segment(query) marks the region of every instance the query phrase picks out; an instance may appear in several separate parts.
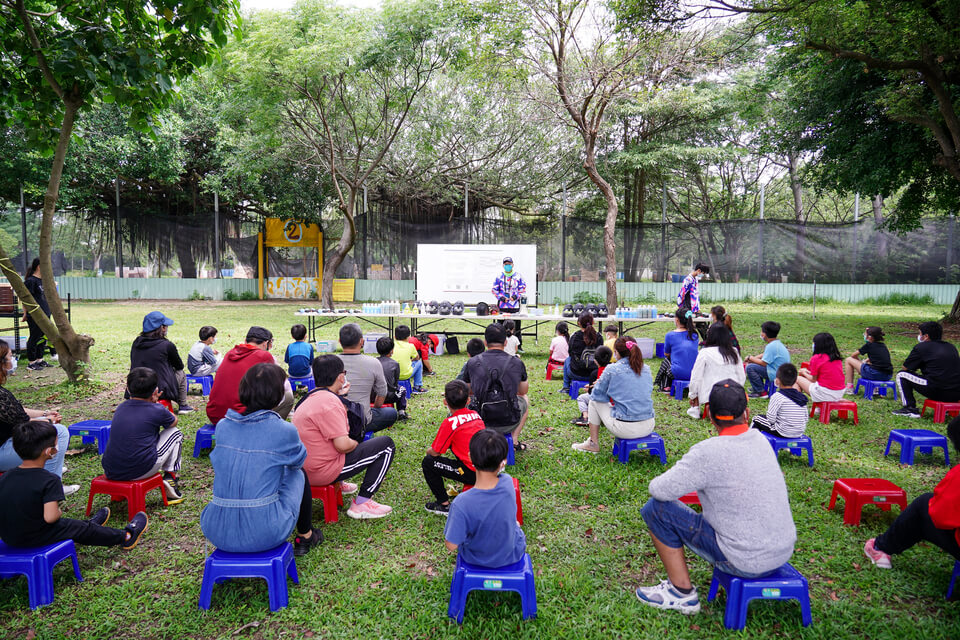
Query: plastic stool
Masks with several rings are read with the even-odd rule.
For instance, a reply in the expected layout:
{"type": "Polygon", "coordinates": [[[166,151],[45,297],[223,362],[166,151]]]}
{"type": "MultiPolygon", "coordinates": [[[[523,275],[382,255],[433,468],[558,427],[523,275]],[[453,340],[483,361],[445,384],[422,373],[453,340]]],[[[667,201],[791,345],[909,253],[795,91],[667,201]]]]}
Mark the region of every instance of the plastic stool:
{"type": "Polygon", "coordinates": [[[338,521],[338,507],[345,505],[340,482],[333,483],[335,484],[320,486],[311,486],[311,494],[313,499],[319,499],[323,502],[325,523],[334,523],[338,521]]]}
{"type": "Polygon", "coordinates": [[[504,434],[508,444],[507,463],[508,466],[512,466],[515,465],[515,451],[512,433],[504,434]]]}
{"type": "Polygon", "coordinates": [[[202,375],[200,376],[188,374],[186,377],[187,385],[194,384],[200,384],[201,386],[203,396],[209,396],[213,385],[213,375],[202,375]]]}
{"type": "Polygon", "coordinates": [[[921,418],[928,407],[932,409],[934,414],[933,418],[935,423],[944,423],[947,416],[952,414],[956,416],[960,416],[960,402],[945,402],[926,399],[921,410],[921,418]]]}
{"type": "Polygon", "coordinates": [[[569,395],[572,399],[576,400],[580,394],[581,389],[591,383],[586,381],[576,380],[572,380],[569,390],[569,395]]]}
{"type": "Polygon", "coordinates": [[[524,554],[523,558],[516,563],[498,568],[488,568],[469,564],[458,554],[450,589],[450,598],[448,610],[448,616],[457,620],[458,624],[462,624],[464,615],[467,597],[470,591],[475,590],[497,591],[510,590],[520,594],[522,615],[523,619],[536,617],[537,611],[535,583],[531,560],[529,554],[524,554]]]}
{"type": "Polygon", "coordinates": [[[865,400],[873,400],[875,393],[886,398],[888,389],[893,390],[893,399],[897,399],[896,385],[894,381],[880,381],[863,379],[861,376],[857,381],[854,391],[854,395],[859,394],[862,385],[864,391],[863,396],[865,400]]]}
{"type": "Polygon", "coordinates": [[[548,362],[546,366],[546,380],[551,382],[552,378],[552,373],[557,370],[563,370],[563,364],[556,364],[548,362]]]}
{"type": "Polygon", "coordinates": [[[216,437],[215,432],[215,427],[211,424],[207,424],[198,429],[195,436],[195,444],[193,454],[193,458],[199,458],[201,451],[205,448],[212,448],[216,437]]]}
{"type": "Polygon", "coordinates": [[[295,584],[299,583],[291,542],[285,542],[274,548],[263,552],[251,553],[238,553],[216,550],[208,556],[205,562],[202,584],[198,605],[199,609],[206,610],[210,608],[213,588],[216,583],[235,578],[262,578],[267,580],[270,610],[275,611],[288,606],[288,595],[287,580],[288,576],[295,584]]]}
{"type": "Polygon", "coordinates": [[[684,380],[674,379],[672,386],[672,393],[675,399],[682,400],[683,396],[684,390],[688,388],[690,384],[690,380],[684,380]]]}
{"type": "Polygon", "coordinates": [[[830,420],[830,414],[836,410],[839,419],[847,419],[850,412],[852,412],[854,424],[858,424],[858,410],[855,401],[831,401],[829,402],[816,402],[812,404],[809,416],[813,417],[817,408],[820,408],[819,421],[824,424],[829,424],[830,420]]]}
{"type": "Polygon", "coordinates": [[[112,501],[126,499],[128,506],[128,520],[132,519],[135,514],[146,509],[145,504],[145,494],[154,489],[159,489],[163,499],[164,507],[168,502],[162,482],[163,476],[159,473],[149,479],[130,481],[110,481],[103,475],[98,476],[92,480],[86,511],[86,515],[90,517],[94,496],[98,494],[109,494],[112,501]]]}
{"type": "Polygon", "coordinates": [[[312,375],[299,377],[289,377],[288,379],[294,391],[296,391],[297,387],[302,386],[306,388],[308,392],[313,390],[315,387],[315,381],[312,375]]]}
{"type": "Polygon", "coordinates": [[[805,435],[795,438],[784,438],[768,432],[761,431],[771,445],[776,456],[781,449],[788,449],[792,455],[801,457],[803,450],[807,450],[808,467],[814,467],[814,456],[812,446],[812,442],[809,437],[805,435]]]}
{"type": "Polygon", "coordinates": [[[655,344],[655,352],[656,358],[661,359],[665,358],[665,343],[659,342],[655,344]]]}
{"type": "Polygon", "coordinates": [[[684,495],[679,498],[679,501],[689,506],[702,506],[699,500],[698,493],[694,491],[684,495]]]}
{"type": "Polygon", "coordinates": [[[901,511],[906,508],[907,504],[906,492],[895,484],[884,479],[874,478],[849,478],[845,479],[837,479],[834,483],[828,510],[833,510],[838,496],[842,497],[845,503],[843,525],[860,525],[862,507],[867,504],[874,504],[884,511],[889,511],[892,503],[899,505],[901,511]]]}
{"type": "MultiPolygon", "coordinates": [[[[522,526],[523,522],[522,503],[518,478],[512,477],[515,493],[517,509],[516,519],[522,526]]],[[[464,484],[463,488],[461,492],[462,493],[473,488],[474,485],[468,484],[464,484]]]]}
{"type": "Polygon", "coordinates": [[[744,578],[732,575],[715,568],[707,601],[714,601],[721,585],[727,593],[727,599],[724,620],[724,626],[728,629],[741,629],[745,627],[749,602],[754,599],[798,600],[801,608],[803,626],[809,626],[812,621],[807,580],[790,564],[786,563],[768,576],[757,578],[744,578]]]}
{"type": "Polygon", "coordinates": [[[615,438],[613,446],[612,455],[616,457],[620,463],[626,464],[629,460],[630,452],[635,450],[640,451],[647,450],[651,456],[659,456],[661,464],[666,464],[665,444],[663,438],[655,432],[647,436],[642,438],[627,439],[615,438]]]}
{"type": "Polygon", "coordinates": [[[916,449],[925,454],[930,454],[934,448],[943,448],[946,466],[950,466],[947,442],[947,438],[943,435],[933,431],[922,429],[895,429],[890,431],[884,455],[888,455],[893,442],[899,442],[901,446],[900,463],[910,465],[914,464],[914,454],[916,449]]]}
{"type": "Polygon", "coordinates": [[[953,570],[948,589],[945,598],[950,599],[957,579],[960,574],[960,561],[956,561],[953,570]]]}
{"type": "Polygon", "coordinates": [[[764,390],[768,397],[776,393],[777,388],[775,382],[770,380],[767,380],[764,386],[764,390]]]}
{"type": "Polygon", "coordinates": [[[53,568],[59,563],[67,558],[71,559],[75,576],[78,582],[83,581],[73,540],[65,540],[47,546],[28,548],[19,548],[11,547],[0,541],[0,578],[10,578],[16,575],[23,575],[27,578],[28,588],[29,607],[33,609],[53,603],[54,599],[53,568]]]}
{"type": "Polygon", "coordinates": [[[82,436],[82,444],[90,444],[96,442],[99,454],[103,455],[106,449],[109,438],[111,425],[111,421],[107,420],[85,420],[67,426],[70,436],[82,436]]]}
{"type": "Polygon", "coordinates": [[[409,400],[412,396],[412,383],[410,379],[405,380],[399,380],[398,383],[399,387],[405,389],[406,393],[405,397],[409,400]]]}

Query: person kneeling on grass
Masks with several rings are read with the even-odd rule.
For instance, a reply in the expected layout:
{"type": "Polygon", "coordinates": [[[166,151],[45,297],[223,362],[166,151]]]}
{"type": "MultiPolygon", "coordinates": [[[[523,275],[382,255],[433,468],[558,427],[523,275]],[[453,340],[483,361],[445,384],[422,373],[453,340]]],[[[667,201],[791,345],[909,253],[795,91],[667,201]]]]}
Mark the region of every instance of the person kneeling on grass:
{"type": "Polygon", "coordinates": [[[45,463],[57,454],[57,430],[47,421],[29,421],[14,427],[12,436],[14,449],[23,461],[20,466],[3,474],[0,478],[0,539],[12,547],[39,547],[66,540],[72,540],[80,544],[103,546],[120,546],[127,551],[135,547],[149,524],[145,512],[138,512],[123,530],[103,526],[110,516],[110,509],[106,506],[97,511],[91,519],[85,521],[63,518],[58,502],[64,499],[63,488],[59,477],[44,468],[45,463]]]}
{"type": "Polygon", "coordinates": [[[458,495],[452,502],[444,533],[446,549],[459,553],[466,562],[483,567],[498,568],[518,562],[526,553],[526,539],[517,519],[516,493],[511,476],[503,472],[506,462],[508,446],[504,435],[489,429],[483,429],[471,436],[469,448],[470,458],[476,467],[476,482],[473,488],[458,495]]]}
{"type": "MultiPolygon", "coordinates": [[[[918,543],[925,541],[930,542],[950,554],[955,560],[960,561],[960,488],[960,466],[954,466],[930,493],[924,493],[912,501],[883,534],[866,542],[863,551],[873,564],[880,568],[891,569],[891,556],[903,553],[918,543]]],[[[960,454],[960,417],[956,417],[947,427],[947,434],[956,451],[960,454]]]]}
{"type": "Polygon", "coordinates": [[[685,546],[720,570],[741,577],[759,577],[774,571],[789,560],[793,552],[796,534],[783,475],[772,448],[760,432],[748,427],[747,398],[743,387],[732,379],[717,382],[709,396],[710,417],[719,435],[695,444],[673,467],[650,482],[650,499],[640,511],[649,528],[653,543],[666,569],[668,579],[653,587],[639,587],[635,593],[642,603],[662,609],[674,609],[686,614],[699,613],[700,605],[696,589],[691,583],[684,552],[685,546]],[[692,491],[697,492],[704,513],[699,514],[679,501],[680,497],[692,491]]]}
{"type": "Polygon", "coordinates": [[[426,504],[426,511],[440,515],[447,516],[449,512],[449,502],[443,480],[447,478],[465,484],[475,484],[477,480],[476,469],[470,458],[470,444],[472,436],[479,431],[484,429],[485,425],[477,412],[467,408],[470,397],[470,387],[464,382],[457,379],[446,384],[444,391],[444,403],[451,413],[442,423],[422,462],[422,468],[424,477],[436,500],[426,504]],[[448,449],[452,451],[454,459],[441,457],[448,449]]]}
{"type": "Polygon", "coordinates": [[[143,367],[134,367],[127,376],[127,391],[131,397],[116,408],[111,422],[110,437],[101,462],[106,477],[112,481],[132,481],[150,478],[163,471],[163,486],[169,504],[178,504],[184,501],[176,475],[180,471],[183,434],[177,427],[178,417],[158,402],[160,395],[157,375],[153,370],[143,367]]]}

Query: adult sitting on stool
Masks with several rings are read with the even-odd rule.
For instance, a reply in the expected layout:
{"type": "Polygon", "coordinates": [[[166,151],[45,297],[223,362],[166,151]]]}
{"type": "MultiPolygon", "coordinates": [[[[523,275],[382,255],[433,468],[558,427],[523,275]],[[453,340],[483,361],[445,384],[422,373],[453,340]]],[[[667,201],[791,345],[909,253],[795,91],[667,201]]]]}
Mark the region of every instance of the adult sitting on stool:
{"type": "Polygon", "coordinates": [[[349,384],[346,397],[364,407],[367,432],[382,430],[394,424],[399,416],[396,408],[383,406],[387,392],[387,386],[381,363],[374,358],[363,354],[364,338],[360,326],[356,323],[348,323],[340,328],[339,339],[343,352],[339,355],[343,363],[347,381],[349,384]]]}
{"type": "Polygon", "coordinates": [[[960,356],[955,346],[942,340],[942,327],[938,322],[922,322],[919,326],[918,344],[914,346],[903,364],[903,370],[897,373],[895,377],[897,389],[903,408],[893,412],[894,415],[916,418],[920,416],[914,397],[915,390],[931,400],[950,402],[960,401],[960,356]],[[920,370],[921,375],[915,375],[914,370],[920,370]]]}

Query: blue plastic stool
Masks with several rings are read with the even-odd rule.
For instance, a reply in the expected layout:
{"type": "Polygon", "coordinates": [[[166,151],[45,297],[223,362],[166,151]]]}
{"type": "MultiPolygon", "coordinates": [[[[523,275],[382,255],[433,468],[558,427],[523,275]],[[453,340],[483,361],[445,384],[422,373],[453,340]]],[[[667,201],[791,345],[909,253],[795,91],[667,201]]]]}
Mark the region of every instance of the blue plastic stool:
{"type": "Polygon", "coordinates": [[[109,438],[110,433],[111,421],[107,420],[84,420],[68,426],[68,431],[70,436],[81,436],[83,444],[97,443],[98,452],[101,456],[105,452],[109,438]]]}
{"type": "Polygon", "coordinates": [[[512,433],[504,434],[508,444],[507,463],[508,466],[512,466],[515,465],[515,451],[512,433]]]}
{"type": "Polygon", "coordinates": [[[672,386],[672,393],[676,400],[682,400],[683,396],[684,390],[688,388],[690,384],[690,380],[684,380],[674,379],[672,386]]]}
{"type": "Polygon", "coordinates": [[[946,466],[950,467],[949,454],[946,436],[931,430],[919,429],[895,429],[890,431],[884,455],[888,455],[893,442],[899,442],[901,446],[900,463],[910,465],[914,464],[914,454],[916,449],[925,454],[931,454],[934,448],[943,448],[946,466]]]}
{"type": "Polygon", "coordinates": [[[412,396],[412,383],[410,379],[405,380],[399,380],[398,384],[400,388],[405,389],[406,393],[405,397],[409,400],[412,396]]]}
{"type": "Polygon", "coordinates": [[[9,547],[0,540],[0,578],[10,578],[16,575],[26,575],[28,586],[29,608],[34,609],[54,602],[53,569],[55,565],[68,558],[72,560],[75,577],[79,583],[83,581],[79,567],[74,542],[70,539],[50,545],[32,548],[19,548],[9,547]]]}
{"type": "Polygon", "coordinates": [[[661,436],[655,432],[647,436],[642,438],[627,439],[615,438],[613,446],[612,455],[616,457],[620,463],[624,464],[628,463],[631,451],[647,451],[652,456],[659,456],[661,464],[666,464],[665,443],[661,436]]]}
{"type": "Polygon", "coordinates": [[[289,377],[289,382],[295,392],[298,386],[302,386],[306,388],[308,392],[313,390],[315,387],[315,381],[312,375],[308,376],[298,377],[289,377]]]}
{"type": "Polygon", "coordinates": [[[862,385],[864,389],[863,397],[867,400],[874,400],[874,393],[887,398],[887,389],[892,389],[893,393],[893,399],[897,400],[897,394],[895,381],[882,381],[868,380],[861,377],[857,381],[856,386],[854,391],[854,395],[859,394],[862,385]]]}
{"type": "Polygon", "coordinates": [[[191,384],[200,384],[202,388],[202,396],[209,396],[213,385],[213,375],[207,375],[199,376],[191,375],[187,375],[186,378],[188,387],[191,384]]]}
{"type": "Polygon", "coordinates": [[[805,435],[795,438],[787,438],[766,432],[762,432],[774,450],[775,455],[778,455],[779,451],[785,449],[795,456],[802,456],[803,449],[807,451],[808,464],[809,468],[814,466],[814,456],[812,446],[812,442],[809,437],[805,435]]]}
{"type": "Polygon", "coordinates": [[[949,585],[948,590],[945,596],[946,599],[950,599],[957,579],[960,575],[960,561],[956,561],[953,570],[949,585]]]}
{"type": "Polygon", "coordinates": [[[464,615],[467,597],[470,591],[475,590],[497,591],[510,590],[520,594],[523,619],[536,617],[537,613],[536,595],[533,570],[529,554],[524,554],[523,558],[514,564],[492,569],[469,564],[458,554],[450,590],[450,598],[448,610],[448,616],[457,620],[458,624],[462,624],[464,615]]]}
{"type": "Polygon", "coordinates": [[[207,424],[198,429],[195,436],[195,445],[193,453],[193,458],[199,458],[201,451],[205,448],[212,448],[216,437],[215,432],[215,427],[211,424],[207,424]]]}
{"type": "Polygon", "coordinates": [[[764,387],[764,391],[767,393],[768,397],[773,395],[777,389],[776,385],[774,381],[767,380],[764,387]]]}
{"type": "Polygon", "coordinates": [[[656,358],[663,359],[665,356],[665,343],[659,343],[659,342],[655,344],[655,350],[656,358]]]}
{"type": "Polygon", "coordinates": [[[572,380],[569,390],[569,396],[574,400],[578,399],[581,389],[591,383],[586,381],[572,380]]]}
{"type": "Polygon", "coordinates": [[[238,553],[216,550],[208,556],[205,563],[202,583],[198,606],[205,611],[210,608],[213,588],[215,584],[233,578],[262,578],[267,581],[270,607],[272,612],[288,606],[287,576],[296,584],[299,584],[292,544],[287,541],[274,548],[263,552],[251,553],[238,553]]]}
{"type": "Polygon", "coordinates": [[[741,629],[745,627],[749,602],[754,599],[777,600],[797,599],[801,608],[803,626],[809,626],[812,621],[807,580],[788,562],[768,576],[757,578],[744,578],[725,573],[715,567],[707,601],[714,601],[721,585],[727,593],[724,626],[728,629],[741,629]]]}
{"type": "Polygon", "coordinates": [[[363,437],[363,442],[365,442],[371,439],[371,438],[375,437],[375,432],[365,431],[363,437]]]}

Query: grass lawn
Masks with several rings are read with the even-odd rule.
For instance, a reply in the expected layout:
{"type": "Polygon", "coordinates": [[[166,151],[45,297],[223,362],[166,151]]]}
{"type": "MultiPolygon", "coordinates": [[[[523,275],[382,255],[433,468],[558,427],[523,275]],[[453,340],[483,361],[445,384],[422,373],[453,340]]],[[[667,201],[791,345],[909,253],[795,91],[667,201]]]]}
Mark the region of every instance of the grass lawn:
{"type": "MultiPolygon", "coordinates": [[[[704,609],[697,617],[657,611],[637,603],[634,587],[653,584],[665,577],[638,510],[648,498],[647,483],[664,469],[654,458],[637,458],[622,466],[605,453],[597,456],[572,451],[570,445],[585,438],[586,429],[571,425],[577,405],[557,393],[560,381],[544,382],[543,369],[550,337],[544,330],[537,345],[527,338],[523,357],[530,375],[531,415],[523,438],[530,446],[507,471],[520,479],[528,549],[537,575],[538,619],[521,621],[519,597],[512,593],[472,593],[462,628],[445,616],[453,559],[442,544],[443,519],[423,511],[431,497],[420,472],[421,459],[445,413],[441,402],[442,384],[456,375],[466,355],[432,358],[439,376],[426,379],[431,392],[410,401],[411,420],[388,431],[399,447],[393,468],[376,499],[395,508],[393,515],[377,521],[355,521],[342,514],[338,524],[324,525],[319,501],[314,512],[327,541],[298,562],[301,584],[290,588],[290,607],[270,614],[263,581],[241,580],[217,585],[209,613],[196,609],[206,549],[198,518],[211,493],[213,475],[208,455],[191,458],[194,431],[206,422],[203,410],[180,418],[186,437],[182,476],[188,500],[164,509],[157,491],[148,496],[149,530],[137,550],[79,548],[84,583],[76,584],[66,563],[55,570],[55,603],[32,614],[28,608],[25,579],[0,581],[0,638],[152,638],[282,637],[354,638],[545,638],[728,637],[722,623],[725,597],[706,603],[711,568],[698,558],[691,561],[692,577],[701,594],[704,609]]],[[[941,454],[919,457],[914,467],[900,467],[897,455],[881,456],[889,429],[901,426],[945,430],[943,425],[894,418],[890,413],[899,403],[859,400],[860,422],[809,423],[817,462],[811,470],[804,460],[781,453],[780,460],[789,490],[798,539],[792,562],[810,581],[814,625],[802,629],[796,602],[753,603],[744,637],[825,638],[960,638],[958,605],[943,600],[954,561],[938,549],[924,544],[895,559],[893,571],[876,570],[862,555],[863,541],[882,532],[897,514],[866,506],[860,528],[842,526],[842,510],[826,511],[833,481],[840,477],[883,477],[906,489],[909,500],[931,489],[946,473],[941,454]]],[[[184,358],[201,324],[216,324],[221,352],[242,341],[249,324],[266,325],[277,337],[274,354],[282,357],[297,303],[130,302],[74,304],[75,328],[94,336],[92,385],[68,387],[59,368],[33,373],[22,365],[7,385],[27,407],[59,407],[67,423],[89,418],[107,418],[121,396],[132,341],[146,312],[158,307],[177,321],[169,333],[184,358]]],[[[762,351],[758,325],[771,318],[783,323],[781,336],[797,364],[809,356],[813,334],[830,330],[845,354],[859,347],[864,326],[884,326],[896,367],[915,343],[915,322],[942,317],[945,307],[863,308],[851,305],[818,306],[816,321],[806,307],[734,304],[728,309],[746,355],[762,351]]],[[[707,423],[686,417],[686,406],[659,392],[654,397],[658,432],[665,438],[671,465],[694,443],[711,435],[707,423]]],[[[83,486],[63,506],[67,517],[83,517],[90,480],[102,471],[94,445],[67,455],[67,482],[83,486]]],[[[109,524],[119,527],[125,519],[126,505],[117,503],[109,524]]],[[[666,324],[632,333],[661,340],[666,324]]],[[[767,400],[750,400],[750,411],[763,412],[767,400]]],[[[608,452],[613,439],[602,429],[600,446],[608,452]]],[[[330,326],[320,337],[335,337],[330,326]]]]}

